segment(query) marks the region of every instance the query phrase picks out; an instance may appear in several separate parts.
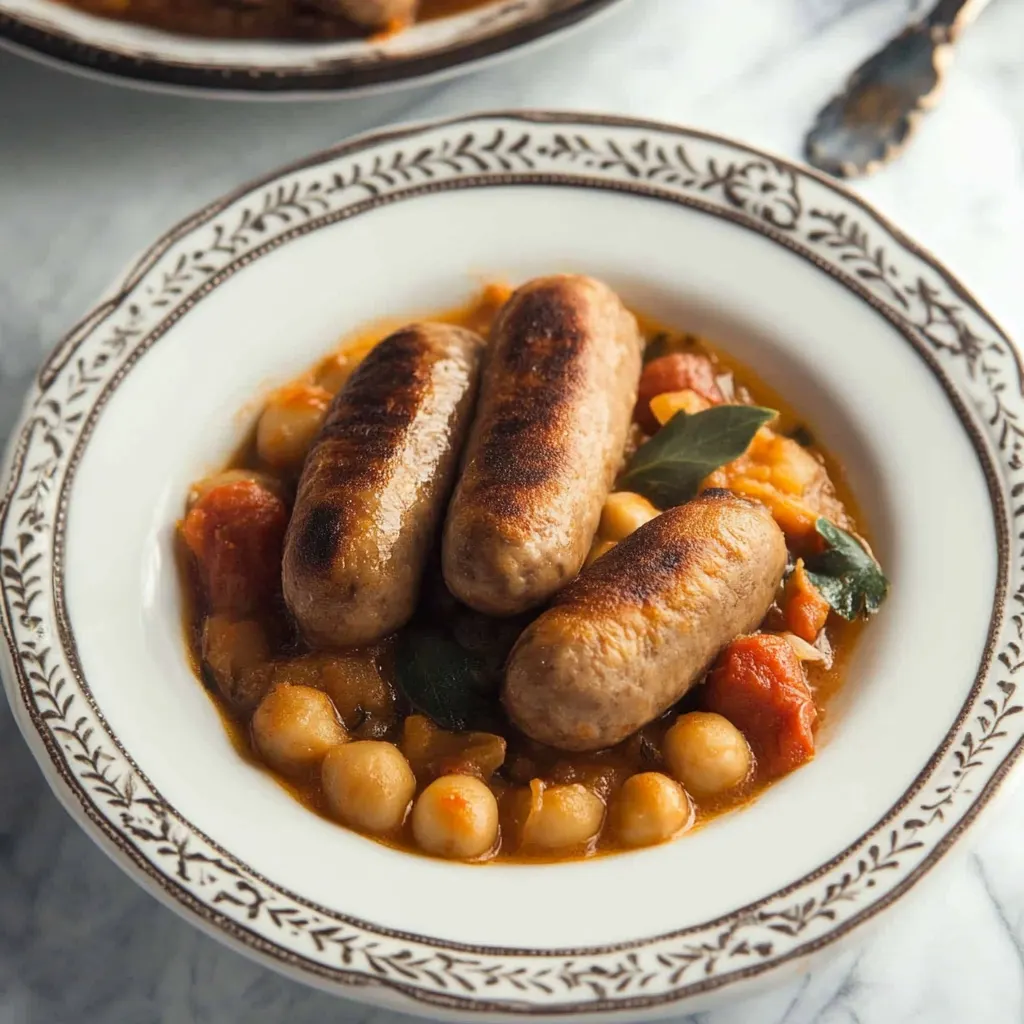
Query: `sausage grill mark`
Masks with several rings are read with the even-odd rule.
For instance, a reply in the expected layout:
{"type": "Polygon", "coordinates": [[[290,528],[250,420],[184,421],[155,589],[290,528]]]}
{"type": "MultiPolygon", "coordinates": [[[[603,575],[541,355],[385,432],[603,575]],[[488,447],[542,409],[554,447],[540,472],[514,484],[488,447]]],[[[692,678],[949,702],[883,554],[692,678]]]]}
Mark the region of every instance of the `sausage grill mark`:
{"type": "Polygon", "coordinates": [[[633,605],[645,605],[663,596],[667,584],[676,575],[686,570],[687,565],[696,561],[703,545],[701,541],[680,539],[666,546],[653,546],[636,548],[616,559],[614,551],[597,563],[588,579],[581,579],[578,588],[570,592],[564,590],[552,604],[557,605],[573,599],[609,606],[618,604],[633,605]],[[630,567],[630,571],[622,572],[624,560],[630,567]]]}
{"type": "Polygon", "coordinates": [[[342,514],[337,508],[327,505],[319,505],[312,508],[307,512],[298,537],[296,554],[300,563],[312,572],[325,575],[329,573],[335,551],[342,527],[342,514]]]}
{"type": "Polygon", "coordinates": [[[431,368],[427,343],[417,331],[405,331],[391,337],[387,346],[382,346],[373,359],[366,359],[355,371],[345,389],[336,396],[328,412],[318,444],[334,440],[348,441],[356,438],[370,455],[379,457],[393,451],[395,438],[412,423],[430,384],[431,368]]]}
{"type": "Polygon", "coordinates": [[[763,505],[716,491],[671,509],[640,527],[571,583],[520,637],[507,662],[503,700],[513,723],[536,741],[567,750],[595,750],[614,745],[673,705],[703,674],[719,650],[734,637],[757,627],[770,607],[786,564],[785,536],[763,505]]]}
{"type": "Polygon", "coordinates": [[[561,289],[546,288],[524,295],[518,303],[515,334],[501,350],[500,363],[502,380],[518,380],[516,389],[507,389],[496,404],[492,426],[481,446],[479,456],[486,475],[480,478],[479,493],[510,514],[517,514],[524,505],[517,494],[518,489],[540,489],[566,471],[566,448],[561,438],[570,427],[574,393],[581,385],[585,377],[581,364],[584,357],[585,336],[576,307],[567,302],[561,289]]]}
{"type": "Polygon", "coordinates": [[[478,408],[462,475],[448,511],[443,547],[443,572],[451,593],[479,611],[499,615],[516,614],[541,604],[580,570],[625,444],[639,376],[641,340],[635,319],[606,285],[588,277],[562,275],[530,281],[511,296],[495,323],[478,408]]]}
{"type": "MultiPolygon", "coordinates": [[[[329,409],[319,437],[310,454],[323,449],[336,452],[339,457],[322,459],[317,469],[323,487],[331,491],[353,488],[377,489],[382,485],[400,448],[400,438],[411,425],[430,385],[431,369],[427,343],[418,331],[406,330],[396,334],[356,369],[346,388],[336,396],[329,409]],[[359,459],[341,457],[357,448],[361,454],[359,459]]],[[[350,521],[354,510],[346,503],[316,505],[306,513],[297,537],[296,555],[300,564],[314,573],[329,574],[340,536],[357,525],[350,521]]]]}
{"type": "Polygon", "coordinates": [[[397,332],[375,346],[332,403],[320,433],[306,457],[286,538],[282,575],[284,597],[307,642],[322,647],[356,646],[373,642],[403,626],[413,614],[427,558],[457,470],[459,453],[468,430],[483,343],[477,334],[452,325],[421,323],[397,332]]]}

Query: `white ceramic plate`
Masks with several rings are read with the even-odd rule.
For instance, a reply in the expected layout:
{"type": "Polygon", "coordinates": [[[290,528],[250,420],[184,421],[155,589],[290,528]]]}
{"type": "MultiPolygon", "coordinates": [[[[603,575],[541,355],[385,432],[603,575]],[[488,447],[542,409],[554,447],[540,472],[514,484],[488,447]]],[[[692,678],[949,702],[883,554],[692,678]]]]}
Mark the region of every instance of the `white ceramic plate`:
{"type": "Polygon", "coordinates": [[[95,16],[53,0],[0,0],[0,44],[79,72],[106,77],[125,84],[256,98],[307,98],[383,90],[460,73],[555,36],[622,0],[495,0],[460,15],[419,23],[387,39],[316,42],[201,39],[95,16]]]}
{"type": "Polygon", "coordinates": [[[1024,570],[1014,524],[1023,490],[1021,369],[1010,341],[948,272],[858,200],[822,177],[727,140],[668,126],[578,115],[498,114],[384,132],[318,155],[207,207],[151,247],[46,361],[11,443],[0,531],[6,687],[19,724],[52,785],[72,814],[114,859],[160,899],[220,939],[291,975],[365,1001],[444,1016],[601,1015],[629,1020],[699,1004],[795,964],[883,910],[932,867],[984,805],[1017,756],[1024,731],[1019,690],[1024,570]],[[314,816],[233,752],[215,709],[187,665],[171,536],[188,482],[226,457],[245,429],[254,393],[301,370],[346,331],[385,313],[418,313],[455,304],[488,275],[517,279],[566,269],[605,277],[636,308],[707,333],[787,395],[846,466],[894,590],[863,638],[814,762],[773,787],[759,802],[675,843],[636,853],[558,867],[446,864],[389,850],[314,816]]]}

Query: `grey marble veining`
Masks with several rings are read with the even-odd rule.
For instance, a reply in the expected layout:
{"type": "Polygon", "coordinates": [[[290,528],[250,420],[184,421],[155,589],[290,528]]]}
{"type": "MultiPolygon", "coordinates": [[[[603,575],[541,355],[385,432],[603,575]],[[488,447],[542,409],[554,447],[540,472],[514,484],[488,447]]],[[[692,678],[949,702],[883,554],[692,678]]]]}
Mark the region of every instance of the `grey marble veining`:
{"type": "MultiPolygon", "coordinates": [[[[240,181],[377,123],[491,107],[550,106],[611,111],[686,122],[736,135],[790,156],[799,154],[803,129],[850,69],[898,27],[916,5],[900,0],[632,0],[620,12],[554,46],[452,83],[414,92],[348,102],[258,105],[145,95],[73,78],[0,52],[0,435],[8,432],[27,381],[44,352],[77,320],[130,257],[175,221],[240,181]]],[[[80,833],[51,796],[4,707],[0,712],[0,1024],[247,1024],[398,1023],[394,1015],[366,1010],[282,979],[201,935],[137,888],[80,833]]],[[[955,853],[875,928],[799,980],[694,1018],[704,1024],[961,1024],[1004,1024],[1024,1018],[1024,791],[1011,784],[955,853]]],[[[857,188],[951,266],[1018,339],[1024,335],[1024,1],[995,0],[961,45],[942,103],[899,162],[857,188]]]]}

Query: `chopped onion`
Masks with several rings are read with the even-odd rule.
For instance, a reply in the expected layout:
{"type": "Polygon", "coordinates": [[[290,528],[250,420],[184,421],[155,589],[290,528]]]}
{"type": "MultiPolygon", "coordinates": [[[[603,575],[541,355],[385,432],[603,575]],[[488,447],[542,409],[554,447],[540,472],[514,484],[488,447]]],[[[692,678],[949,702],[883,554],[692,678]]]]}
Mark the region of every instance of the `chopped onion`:
{"type": "Polygon", "coordinates": [[[827,634],[825,630],[821,630],[816,640],[814,647],[822,654],[824,663],[826,668],[831,668],[834,656],[832,647],[827,634]]]}
{"type": "Polygon", "coordinates": [[[801,661],[826,663],[830,660],[825,653],[791,632],[785,632],[780,635],[788,641],[801,661]]]}

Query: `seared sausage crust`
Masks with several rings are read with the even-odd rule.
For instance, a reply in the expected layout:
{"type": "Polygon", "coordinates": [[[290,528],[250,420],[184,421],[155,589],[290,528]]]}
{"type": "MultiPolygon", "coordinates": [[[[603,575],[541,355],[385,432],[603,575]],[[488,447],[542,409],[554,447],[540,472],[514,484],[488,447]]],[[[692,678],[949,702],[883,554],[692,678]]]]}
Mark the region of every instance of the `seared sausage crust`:
{"type": "Polygon", "coordinates": [[[467,605],[492,615],[513,615],[540,604],[579,571],[589,550],[604,502],[620,466],[637,390],[642,344],[636,321],[609,287],[591,278],[567,275],[536,279],[523,286],[509,299],[493,329],[477,413],[466,452],[465,465],[447,516],[442,555],[444,576],[449,589],[467,605]]]}
{"type": "Polygon", "coordinates": [[[784,536],[764,506],[721,490],[709,490],[685,505],[667,511],[641,527],[586,570],[554,599],[552,606],[525,630],[508,658],[503,699],[511,720],[533,739],[569,751],[595,750],[616,744],[664,712],[699,680],[722,647],[740,634],[755,630],[767,613],[783,573],[787,556],[784,536]]]}
{"type": "Polygon", "coordinates": [[[412,616],[429,551],[449,496],[472,411],[484,341],[475,333],[449,325],[424,323],[406,327],[375,346],[331,404],[323,426],[306,459],[285,541],[283,583],[285,600],[305,637],[313,646],[332,647],[372,643],[397,629],[412,616]]]}

